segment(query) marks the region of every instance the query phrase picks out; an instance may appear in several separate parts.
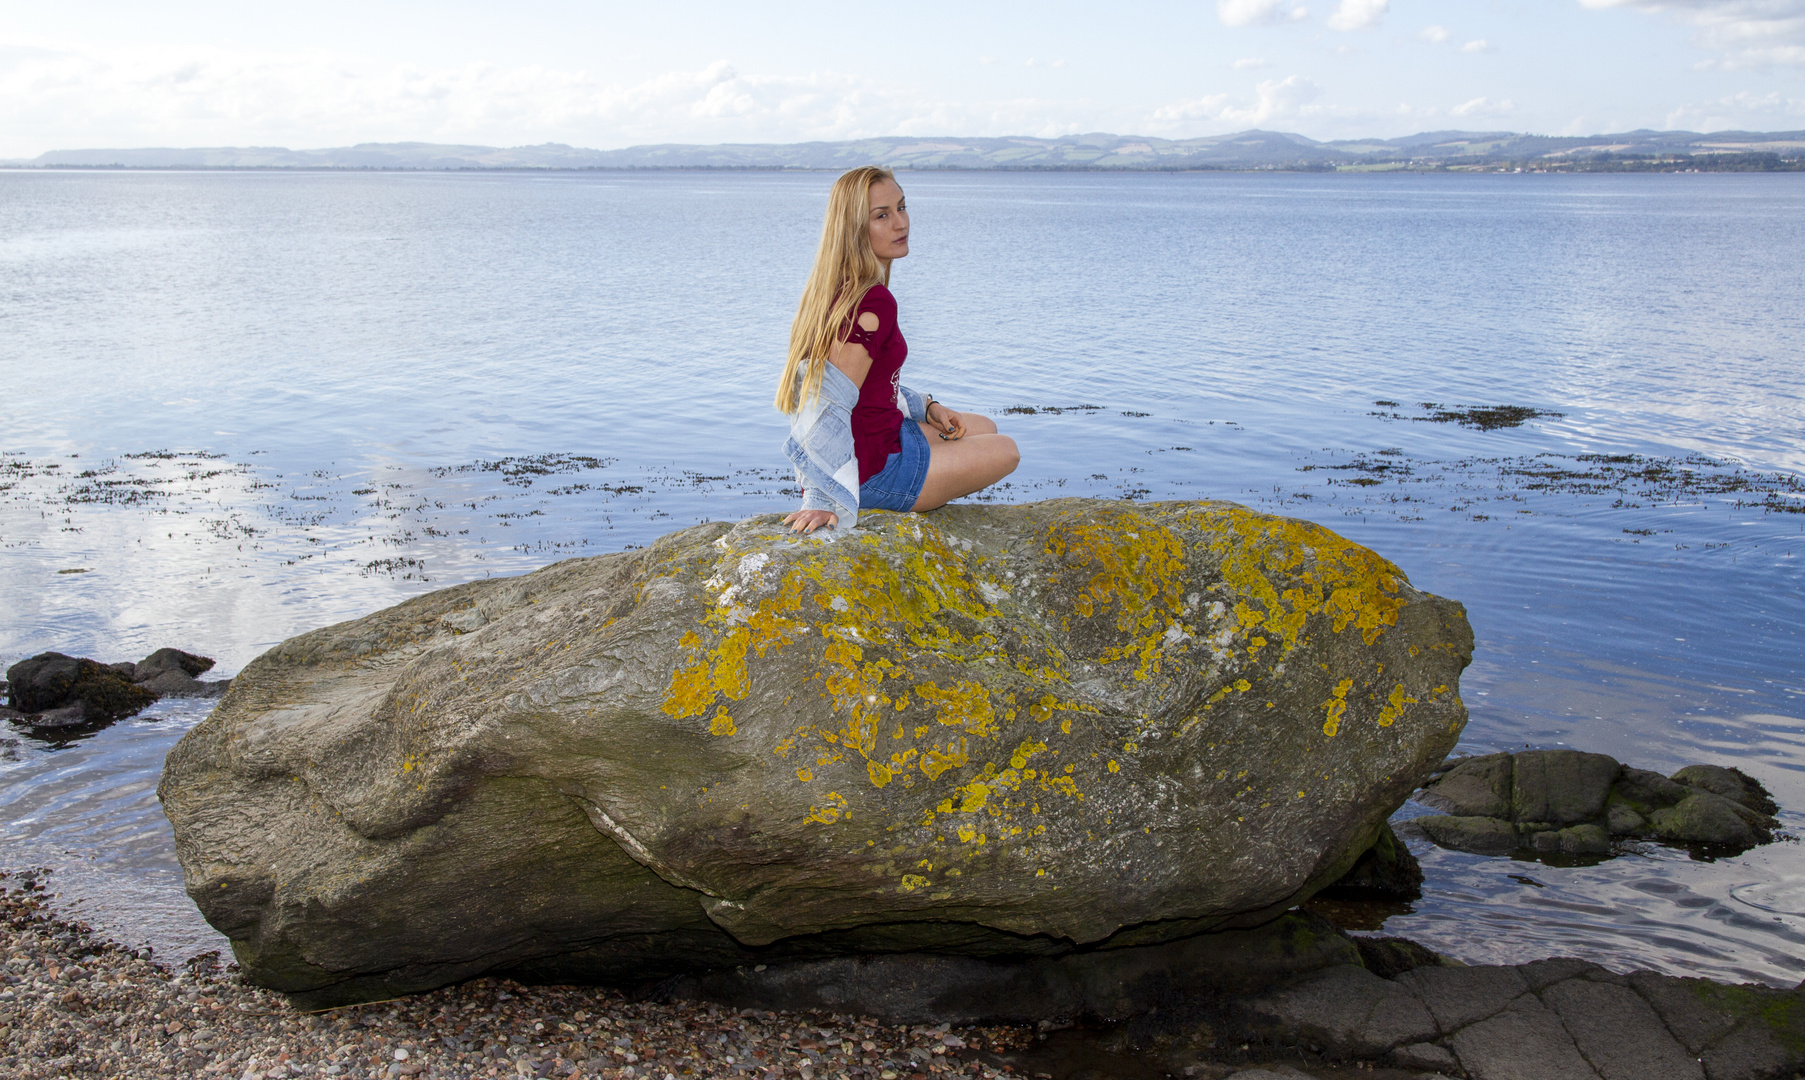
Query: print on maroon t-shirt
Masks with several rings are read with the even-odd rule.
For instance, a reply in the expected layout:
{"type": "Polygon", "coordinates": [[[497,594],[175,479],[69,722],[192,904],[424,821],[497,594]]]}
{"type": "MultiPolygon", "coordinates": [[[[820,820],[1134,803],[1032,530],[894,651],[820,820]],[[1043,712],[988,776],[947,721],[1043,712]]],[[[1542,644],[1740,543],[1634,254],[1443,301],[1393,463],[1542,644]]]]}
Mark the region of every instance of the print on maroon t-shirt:
{"type": "Polygon", "coordinates": [[[872,362],[851,415],[851,428],[861,484],[883,469],[889,456],[901,449],[900,430],[906,417],[897,406],[900,370],[907,356],[907,345],[897,325],[897,307],[894,297],[884,285],[876,284],[866,293],[854,313],[852,329],[846,341],[865,346],[872,362]],[[876,330],[867,331],[858,325],[858,316],[868,311],[877,316],[879,324],[876,330]]]}

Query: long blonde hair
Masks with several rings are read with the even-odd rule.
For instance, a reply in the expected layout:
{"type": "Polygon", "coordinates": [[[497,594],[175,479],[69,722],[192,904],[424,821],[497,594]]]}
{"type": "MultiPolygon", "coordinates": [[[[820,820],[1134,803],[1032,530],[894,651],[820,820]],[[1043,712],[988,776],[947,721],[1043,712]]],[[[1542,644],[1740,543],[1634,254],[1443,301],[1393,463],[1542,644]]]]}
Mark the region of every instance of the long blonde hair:
{"type": "Polygon", "coordinates": [[[775,398],[775,407],[790,414],[818,395],[830,350],[850,333],[852,314],[873,284],[888,284],[890,265],[876,256],[869,241],[870,188],[878,182],[895,179],[891,170],[867,165],[840,175],[831,189],[817,256],[793,321],[788,356],[775,398]]]}

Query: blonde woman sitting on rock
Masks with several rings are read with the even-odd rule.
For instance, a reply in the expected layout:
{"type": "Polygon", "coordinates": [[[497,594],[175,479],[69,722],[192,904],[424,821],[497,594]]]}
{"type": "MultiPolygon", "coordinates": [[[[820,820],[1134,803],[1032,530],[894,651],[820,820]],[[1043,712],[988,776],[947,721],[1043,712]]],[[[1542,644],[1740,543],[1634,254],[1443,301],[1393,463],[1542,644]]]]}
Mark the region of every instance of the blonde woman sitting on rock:
{"type": "Polygon", "coordinates": [[[1017,445],[986,416],[959,412],[899,383],[908,348],[897,324],[897,302],[887,287],[892,261],[908,255],[909,221],[903,193],[890,170],[865,166],[840,176],[832,187],[818,254],[793,323],[789,354],[774,404],[793,419],[785,449],[804,491],[802,508],[784,519],[796,532],[855,527],[860,508],[924,512],[986,487],[1011,473],[1020,461],[1017,445]]]}

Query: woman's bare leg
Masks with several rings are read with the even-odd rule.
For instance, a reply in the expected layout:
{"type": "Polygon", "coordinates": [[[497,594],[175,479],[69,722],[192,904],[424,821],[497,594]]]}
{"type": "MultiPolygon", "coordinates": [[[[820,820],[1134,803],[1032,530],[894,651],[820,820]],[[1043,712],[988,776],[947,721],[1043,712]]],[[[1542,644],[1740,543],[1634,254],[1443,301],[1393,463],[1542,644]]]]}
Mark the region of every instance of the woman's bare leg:
{"type": "Polygon", "coordinates": [[[923,488],[913,508],[917,512],[937,508],[954,499],[983,489],[1013,472],[1021,458],[1013,438],[997,433],[994,421],[974,414],[961,414],[968,434],[957,440],[942,440],[938,429],[926,424],[920,424],[930,447],[930,462],[923,488]]]}

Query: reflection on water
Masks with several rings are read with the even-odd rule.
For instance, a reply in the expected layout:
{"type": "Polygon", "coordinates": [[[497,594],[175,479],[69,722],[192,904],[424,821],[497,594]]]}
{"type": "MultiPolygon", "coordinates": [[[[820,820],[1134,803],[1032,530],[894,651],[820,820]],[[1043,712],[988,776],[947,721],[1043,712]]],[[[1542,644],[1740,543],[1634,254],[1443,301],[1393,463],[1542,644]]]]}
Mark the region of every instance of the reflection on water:
{"type": "MultiPolygon", "coordinates": [[[[1792,290],[1805,231],[1805,177],[1268,177],[924,174],[908,177],[918,252],[895,269],[915,386],[995,416],[1024,449],[1024,465],[993,497],[1225,498],[1318,521],[1395,559],[1417,585],[1466,603],[1479,645],[1461,688],[1472,713],[1463,751],[1575,746],[1666,773],[1693,762],[1735,763],[1771,788],[1794,832],[1805,805],[1805,607],[1796,560],[1805,553],[1805,314],[1792,290]]],[[[218,658],[228,673],[283,638],[455,582],[643,544],[685,524],[787,509],[796,497],[777,453],[785,427],[767,403],[796,292],[811,255],[827,178],[811,175],[0,174],[0,362],[10,398],[0,458],[0,663],[48,648],[115,661],[172,645],[218,658]]],[[[1804,973],[1805,854],[1789,841],[1712,863],[1659,847],[1583,869],[1423,850],[1427,894],[1383,927],[1471,961],[1577,953],[1606,964],[1794,984],[1804,973]]],[[[24,735],[0,767],[0,864],[49,864],[92,921],[168,951],[214,946],[181,891],[153,790],[163,754],[206,703],[175,703],[57,750],[24,735]]]]}
{"type": "Polygon", "coordinates": [[[134,718],[72,738],[12,738],[11,754],[0,765],[0,852],[6,869],[53,867],[49,885],[62,899],[61,907],[132,948],[149,944],[162,959],[178,960],[224,946],[224,939],[207,924],[182,891],[182,874],[174,856],[172,834],[155,796],[162,758],[182,734],[206,716],[214,702],[170,698],[134,718]]]}

